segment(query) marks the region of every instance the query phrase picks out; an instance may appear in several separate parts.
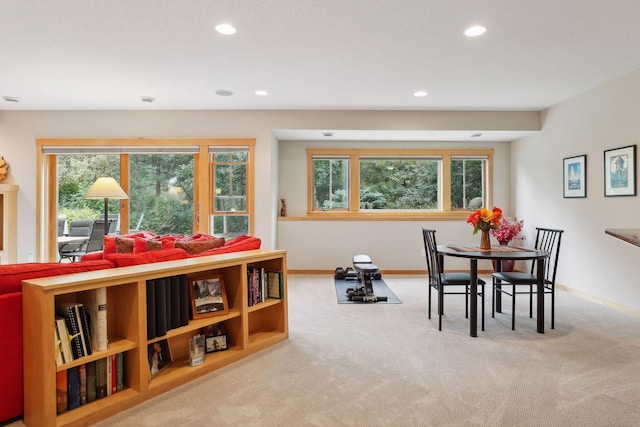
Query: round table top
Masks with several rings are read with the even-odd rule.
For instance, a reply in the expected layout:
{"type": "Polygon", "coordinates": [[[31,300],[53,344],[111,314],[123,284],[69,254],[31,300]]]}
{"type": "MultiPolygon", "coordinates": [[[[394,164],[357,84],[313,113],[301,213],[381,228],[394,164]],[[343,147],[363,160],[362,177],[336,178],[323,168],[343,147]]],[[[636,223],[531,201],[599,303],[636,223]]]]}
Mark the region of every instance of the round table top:
{"type": "Polygon", "coordinates": [[[513,246],[494,246],[489,250],[480,249],[478,244],[448,244],[446,245],[438,245],[438,253],[444,255],[465,258],[500,260],[504,259],[515,260],[524,260],[541,259],[549,257],[549,252],[538,250],[534,248],[530,248],[513,246]]]}

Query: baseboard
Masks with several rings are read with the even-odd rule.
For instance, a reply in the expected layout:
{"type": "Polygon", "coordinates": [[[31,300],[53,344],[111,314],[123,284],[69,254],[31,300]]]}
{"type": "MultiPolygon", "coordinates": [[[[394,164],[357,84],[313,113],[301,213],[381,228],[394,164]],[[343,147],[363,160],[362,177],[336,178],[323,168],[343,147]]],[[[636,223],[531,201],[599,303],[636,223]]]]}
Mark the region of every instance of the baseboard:
{"type": "Polygon", "coordinates": [[[640,311],[620,304],[614,303],[581,291],[571,288],[567,286],[555,283],[557,288],[577,296],[578,297],[607,307],[636,317],[640,317],[640,311]]]}
{"type": "MultiPolygon", "coordinates": [[[[427,270],[380,270],[381,274],[396,275],[422,275],[427,276],[427,270]]],[[[296,270],[290,269],[286,271],[289,274],[331,274],[331,275],[335,274],[335,270],[296,270]]],[[[477,274],[491,274],[494,270],[479,270],[477,274]]],[[[468,272],[468,270],[447,270],[447,272],[468,272]]]]}

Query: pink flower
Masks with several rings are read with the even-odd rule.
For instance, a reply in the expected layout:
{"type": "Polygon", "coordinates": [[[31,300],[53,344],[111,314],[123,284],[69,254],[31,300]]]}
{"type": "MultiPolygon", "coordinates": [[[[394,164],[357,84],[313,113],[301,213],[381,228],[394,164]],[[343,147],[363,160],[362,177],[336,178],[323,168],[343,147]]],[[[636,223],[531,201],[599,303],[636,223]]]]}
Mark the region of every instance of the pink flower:
{"type": "Polygon", "coordinates": [[[499,228],[491,230],[491,234],[502,244],[508,244],[512,239],[517,238],[521,231],[523,226],[524,220],[519,221],[515,223],[510,222],[504,218],[502,218],[499,228]]]}

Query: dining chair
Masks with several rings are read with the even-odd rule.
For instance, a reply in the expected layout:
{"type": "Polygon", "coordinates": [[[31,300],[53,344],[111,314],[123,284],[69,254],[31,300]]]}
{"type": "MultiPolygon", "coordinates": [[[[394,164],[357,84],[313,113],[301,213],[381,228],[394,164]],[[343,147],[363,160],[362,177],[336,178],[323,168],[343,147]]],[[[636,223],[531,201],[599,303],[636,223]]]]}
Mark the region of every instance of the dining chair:
{"type": "MultiPolygon", "coordinates": [[[[429,285],[428,302],[428,318],[431,319],[432,289],[436,290],[438,294],[438,330],[442,331],[442,317],[444,313],[444,295],[456,294],[461,295],[465,295],[465,317],[468,318],[469,308],[469,299],[471,280],[469,273],[461,272],[444,273],[444,265],[443,257],[439,256],[437,250],[437,246],[435,234],[436,230],[422,228],[423,238],[427,263],[429,285]]],[[[485,281],[479,278],[476,284],[480,287],[477,295],[482,298],[481,318],[481,328],[484,332],[485,302],[484,304],[485,286],[485,281]]]]}
{"type": "MultiPolygon", "coordinates": [[[[515,330],[515,307],[517,294],[529,294],[529,317],[533,318],[533,297],[536,292],[537,283],[538,279],[536,273],[536,259],[532,263],[530,272],[496,272],[492,274],[492,285],[493,289],[492,296],[492,317],[495,317],[495,309],[496,297],[498,292],[502,295],[507,295],[512,297],[512,330],[515,330]]],[[[544,294],[551,294],[551,329],[554,329],[555,317],[555,282],[560,250],[561,237],[564,230],[541,228],[537,227],[536,230],[535,248],[549,253],[549,257],[546,261],[544,271],[544,294]]]]}
{"type": "Polygon", "coordinates": [[[70,224],[68,237],[85,237],[88,239],[84,240],[80,239],[75,241],[70,241],[66,243],[59,248],[60,262],[61,262],[65,259],[69,259],[72,261],[86,253],[88,242],[94,227],[95,220],[91,219],[73,219],[70,224]]]}

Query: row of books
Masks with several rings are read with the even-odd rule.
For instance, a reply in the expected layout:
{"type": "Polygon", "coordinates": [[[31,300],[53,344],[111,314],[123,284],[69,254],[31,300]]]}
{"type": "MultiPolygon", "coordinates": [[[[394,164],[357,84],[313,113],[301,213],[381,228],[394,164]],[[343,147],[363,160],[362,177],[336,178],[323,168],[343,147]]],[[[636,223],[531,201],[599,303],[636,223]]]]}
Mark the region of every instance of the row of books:
{"type": "Polygon", "coordinates": [[[84,356],[91,355],[94,350],[103,351],[107,349],[107,302],[106,287],[78,293],[78,302],[56,301],[56,315],[54,328],[55,354],[57,367],[84,356]]]}
{"type": "Polygon", "coordinates": [[[179,275],[168,277],[155,279],[146,281],[147,315],[147,340],[166,335],[168,330],[176,329],[182,326],[188,325],[190,313],[190,298],[187,275],[179,275]]]}
{"type": "Polygon", "coordinates": [[[281,299],[283,291],[283,280],[281,271],[269,271],[264,268],[252,267],[248,267],[247,271],[248,277],[248,305],[252,306],[265,301],[268,298],[274,298],[281,299]]]}
{"type": "Polygon", "coordinates": [[[124,352],[110,356],[57,372],[56,377],[57,413],[62,413],[85,404],[121,391],[124,387],[124,352]]]}

